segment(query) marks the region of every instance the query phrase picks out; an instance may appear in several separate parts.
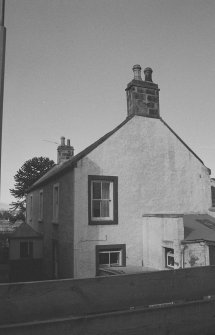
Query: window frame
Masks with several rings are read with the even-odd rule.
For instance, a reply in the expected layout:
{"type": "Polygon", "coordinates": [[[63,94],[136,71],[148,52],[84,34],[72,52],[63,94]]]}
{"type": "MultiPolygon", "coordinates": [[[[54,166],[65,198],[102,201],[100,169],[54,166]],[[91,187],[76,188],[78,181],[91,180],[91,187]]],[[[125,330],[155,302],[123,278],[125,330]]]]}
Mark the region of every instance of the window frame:
{"type": "Polygon", "coordinates": [[[32,221],[33,215],[33,194],[30,194],[30,204],[29,217],[30,221],[32,221]]]}
{"type": "Polygon", "coordinates": [[[59,219],[59,193],[60,195],[59,188],[59,183],[57,183],[53,185],[53,223],[58,223],[59,219]],[[58,202],[56,203],[55,191],[57,188],[57,196],[58,202]]]}
{"type": "Polygon", "coordinates": [[[212,185],[211,188],[211,206],[214,207],[215,207],[215,186],[212,185]]]}
{"type": "Polygon", "coordinates": [[[39,222],[42,222],[43,221],[43,217],[44,211],[43,212],[44,206],[44,195],[43,190],[40,190],[39,193],[39,222]],[[42,202],[41,200],[42,198],[42,202]]]}
{"type": "Polygon", "coordinates": [[[89,175],[88,178],[88,215],[89,225],[107,225],[118,224],[118,177],[116,176],[109,176],[93,175],[89,175]],[[96,181],[103,182],[108,182],[112,183],[113,187],[112,194],[112,207],[113,205],[112,212],[112,218],[111,216],[107,218],[100,218],[102,217],[94,218],[92,216],[92,183],[96,181]]]}
{"type": "MultiPolygon", "coordinates": [[[[95,246],[96,252],[96,276],[100,275],[99,274],[100,265],[99,260],[99,254],[102,252],[113,252],[120,251],[121,253],[121,257],[120,255],[121,260],[121,264],[120,265],[116,265],[113,267],[125,267],[126,265],[126,244],[112,244],[108,245],[97,245],[95,246]]],[[[111,266],[110,266],[105,267],[104,265],[104,269],[111,269],[111,266]]]]}
{"type": "Polygon", "coordinates": [[[174,269],[174,265],[170,265],[168,261],[168,257],[171,256],[169,257],[173,257],[174,261],[175,264],[175,258],[174,249],[172,248],[166,248],[165,246],[165,267],[169,269],[174,269]]]}

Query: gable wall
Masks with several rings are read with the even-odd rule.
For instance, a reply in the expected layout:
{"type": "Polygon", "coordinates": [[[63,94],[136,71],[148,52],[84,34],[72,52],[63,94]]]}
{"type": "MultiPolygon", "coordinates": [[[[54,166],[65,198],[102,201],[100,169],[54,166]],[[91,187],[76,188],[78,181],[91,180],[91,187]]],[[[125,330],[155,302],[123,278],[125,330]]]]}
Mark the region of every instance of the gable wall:
{"type": "Polygon", "coordinates": [[[126,263],[141,266],[143,262],[142,231],[142,215],[158,213],[186,213],[193,212],[206,213],[211,204],[210,193],[210,182],[207,168],[189,151],[167,127],[158,119],[145,118],[140,116],[135,116],[118,131],[79,162],[75,171],[75,260],[75,277],[94,276],[96,271],[95,264],[95,246],[101,244],[126,244],[126,263]],[[118,176],[118,204],[119,220],[118,225],[104,226],[88,226],[88,177],[90,175],[101,175],[118,176]]]}

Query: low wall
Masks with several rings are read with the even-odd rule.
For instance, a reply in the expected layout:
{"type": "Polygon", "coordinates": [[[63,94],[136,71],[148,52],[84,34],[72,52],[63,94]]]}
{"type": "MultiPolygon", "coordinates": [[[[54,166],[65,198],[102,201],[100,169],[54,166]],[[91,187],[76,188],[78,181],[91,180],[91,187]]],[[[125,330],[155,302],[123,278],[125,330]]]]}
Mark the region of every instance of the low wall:
{"type": "Polygon", "coordinates": [[[215,301],[202,301],[163,307],[138,310],[116,312],[90,315],[86,316],[65,318],[60,320],[50,320],[41,322],[34,322],[16,325],[4,326],[0,326],[0,334],[7,335],[57,335],[61,334],[66,335],[117,335],[147,335],[151,334],[156,335],[205,335],[214,335],[215,323],[214,313],[215,311],[215,301]]]}
{"type": "Polygon", "coordinates": [[[0,299],[2,308],[0,308],[0,325],[24,322],[30,322],[36,320],[43,320],[66,317],[88,315],[94,313],[128,310],[132,307],[145,306],[174,301],[196,300],[201,299],[205,296],[215,295],[215,267],[204,267],[145,273],[141,274],[112,276],[78,280],[72,279],[24,283],[0,284],[0,299]]]}

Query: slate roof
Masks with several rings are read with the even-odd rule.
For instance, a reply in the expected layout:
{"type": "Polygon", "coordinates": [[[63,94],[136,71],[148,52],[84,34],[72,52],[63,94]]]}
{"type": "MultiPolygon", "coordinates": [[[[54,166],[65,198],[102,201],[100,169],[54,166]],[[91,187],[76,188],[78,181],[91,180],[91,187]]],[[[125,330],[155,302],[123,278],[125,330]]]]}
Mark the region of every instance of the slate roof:
{"type": "MultiPolygon", "coordinates": [[[[54,178],[64,173],[70,169],[75,167],[78,161],[84,157],[92,151],[106,140],[116,132],[134,117],[136,115],[133,115],[129,116],[121,123],[111,131],[106,134],[95,142],[73,157],[65,162],[56,165],[51,169],[43,176],[30,187],[27,193],[31,192],[39,186],[43,185],[53,178],[54,178]]],[[[161,121],[178,139],[204,166],[203,162],[190,148],[172,129],[162,118],[154,118],[161,121]]],[[[146,117],[148,116],[143,116],[146,117]]]]}
{"type": "Polygon", "coordinates": [[[184,215],[184,240],[187,241],[203,240],[206,241],[215,241],[215,218],[209,215],[205,214],[192,214],[188,215],[184,215]]]}
{"type": "Polygon", "coordinates": [[[17,228],[18,227],[22,224],[22,221],[18,221],[13,224],[9,221],[7,220],[0,220],[0,235],[11,235],[17,228]]]}
{"type": "Polygon", "coordinates": [[[76,166],[77,162],[88,154],[101,144],[112,135],[116,132],[132,118],[134,117],[133,115],[129,117],[128,117],[120,124],[111,131],[106,134],[98,140],[73,157],[65,162],[56,165],[37,181],[29,188],[28,193],[39,186],[40,185],[44,184],[53,177],[55,177],[63,172],[66,172],[67,170],[76,166]]]}
{"type": "Polygon", "coordinates": [[[29,225],[28,224],[23,222],[13,233],[10,237],[10,239],[17,239],[34,238],[42,238],[42,235],[37,232],[29,225]]]}

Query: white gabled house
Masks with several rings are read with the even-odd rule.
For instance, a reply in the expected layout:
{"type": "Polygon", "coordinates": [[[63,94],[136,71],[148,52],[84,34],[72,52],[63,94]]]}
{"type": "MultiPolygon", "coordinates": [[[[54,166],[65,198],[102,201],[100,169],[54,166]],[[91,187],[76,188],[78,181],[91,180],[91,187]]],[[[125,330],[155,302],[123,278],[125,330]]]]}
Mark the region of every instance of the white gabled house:
{"type": "MultiPolygon", "coordinates": [[[[27,197],[27,222],[37,231],[43,234],[44,248],[44,269],[46,278],[63,278],[70,277],[79,278],[92,277],[98,274],[133,271],[145,271],[151,269],[177,268],[189,266],[204,265],[197,258],[189,262],[189,258],[192,253],[187,251],[194,245],[185,233],[189,227],[185,227],[187,214],[207,215],[211,204],[210,171],[201,160],[166,123],[160,116],[159,103],[159,87],[152,80],[152,68],[144,69],[145,80],[141,79],[141,66],[133,66],[134,78],[127,86],[127,114],[125,120],[118,126],[81,152],[74,156],[74,149],[62,137],[58,152],[58,164],[32,186],[27,197]]],[[[206,261],[207,265],[210,259],[208,247],[206,261]]],[[[215,220],[209,216],[209,220],[215,226],[215,220]]],[[[197,244],[196,251],[200,246],[200,242],[195,240],[197,244]]],[[[203,237],[202,243],[206,243],[203,237]]]]}

